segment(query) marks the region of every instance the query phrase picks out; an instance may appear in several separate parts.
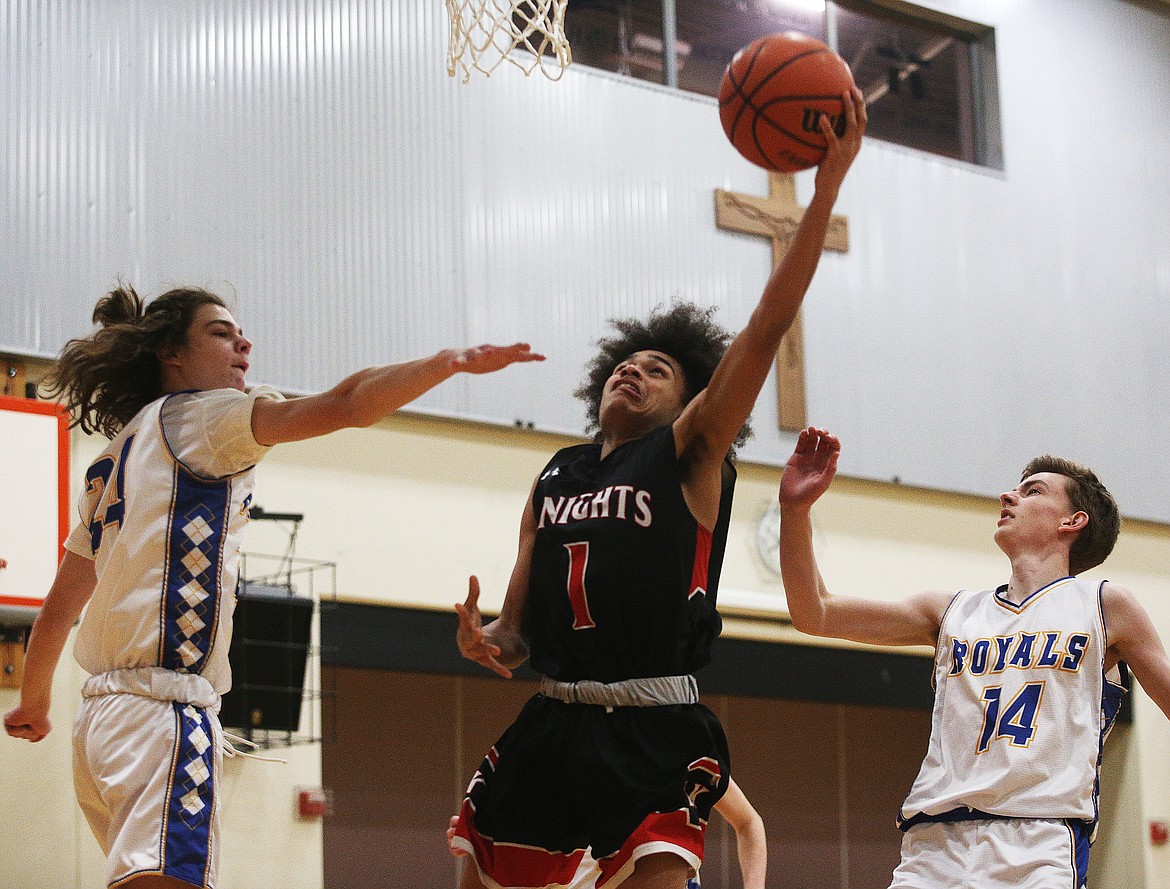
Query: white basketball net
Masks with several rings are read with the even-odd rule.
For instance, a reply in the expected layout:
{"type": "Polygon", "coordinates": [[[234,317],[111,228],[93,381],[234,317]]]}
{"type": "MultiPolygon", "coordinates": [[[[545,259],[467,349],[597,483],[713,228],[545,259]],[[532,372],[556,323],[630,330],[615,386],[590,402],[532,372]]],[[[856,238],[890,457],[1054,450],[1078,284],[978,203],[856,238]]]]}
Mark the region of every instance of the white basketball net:
{"type": "Polygon", "coordinates": [[[558,80],[571,62],[570,48],[564,30],[564,17],[567,0],[445,0],[450,20],[450,32],[447,67],[448,74],[453,77],[461,68],[465,84],[475,69],[488,76],[505,60],[529,74],[537,67],[549,79],[558,80]]]}

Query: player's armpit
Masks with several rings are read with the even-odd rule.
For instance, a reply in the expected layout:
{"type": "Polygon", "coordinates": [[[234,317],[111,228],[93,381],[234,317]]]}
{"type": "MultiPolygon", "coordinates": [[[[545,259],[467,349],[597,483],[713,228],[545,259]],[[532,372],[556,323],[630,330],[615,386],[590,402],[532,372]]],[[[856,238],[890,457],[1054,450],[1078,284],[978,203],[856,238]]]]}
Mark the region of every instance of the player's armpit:
{"type": "Polygon", "coordinates": [[[1106,582],[1102,590],[1102,607],[1109,643],[1108,666],[1120,659],[1125,661],[1144,690],[1166,715],[1170,718],[1170,659],[1151,619],[1132,591],[1118,584],[1106,582]]]}

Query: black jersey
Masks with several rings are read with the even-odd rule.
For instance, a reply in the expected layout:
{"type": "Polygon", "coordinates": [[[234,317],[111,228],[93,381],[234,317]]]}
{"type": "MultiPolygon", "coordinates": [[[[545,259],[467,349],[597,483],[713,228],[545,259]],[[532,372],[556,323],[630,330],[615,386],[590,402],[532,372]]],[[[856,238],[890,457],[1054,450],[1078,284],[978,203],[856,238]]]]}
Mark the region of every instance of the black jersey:
{"type": "Polygon", "coordinates": [[[688,674],[710,662],[710,646],[721,630],[716,594],[729,525],[735,470],[725,462],[718,520],[712,533],[697,523],[684,500],[672,426],[665,426],[615,449],[602,461],[600,442],[564,448],[551,459],[536,484],[531,505],[537,525],[524,623],[533,668],[559,681],[593,680],[611,682],[633,678],[688,674]]]}

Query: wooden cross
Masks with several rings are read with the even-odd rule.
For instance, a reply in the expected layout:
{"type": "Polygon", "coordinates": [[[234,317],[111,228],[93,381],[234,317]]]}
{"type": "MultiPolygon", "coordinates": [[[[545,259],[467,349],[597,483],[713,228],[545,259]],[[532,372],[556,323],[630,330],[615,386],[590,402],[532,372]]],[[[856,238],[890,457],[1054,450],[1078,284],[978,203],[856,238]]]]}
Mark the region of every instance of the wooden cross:
{"type": "MultiPolygon", "coordinates": [[[[773,250],[773,269],[779,266],[787,250],[804,211],[796,202],[795,180],[792,174],[769,173],[769,195],[765,198],[729,192],[719,189],[715,191],[717,227],[743,233],[760,235],[771,238],[773,250]]],[[[780,429],[788,431],[799,431],[807,426],[802,318],[800,312],[781,342],[777,357],[778,411],[780,429]]],[[[846,217],[833,215],[828,226],[825,248],[842,252],[848,251],[848,226],[846,217]]]]}

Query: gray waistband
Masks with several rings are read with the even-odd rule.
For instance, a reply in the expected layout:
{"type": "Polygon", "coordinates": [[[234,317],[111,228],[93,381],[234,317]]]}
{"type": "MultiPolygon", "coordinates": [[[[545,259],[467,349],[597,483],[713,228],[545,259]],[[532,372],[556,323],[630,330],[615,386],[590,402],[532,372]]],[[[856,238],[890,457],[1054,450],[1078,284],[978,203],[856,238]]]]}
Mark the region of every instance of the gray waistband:
{"type": "Polygon", "coordinates": [[[113,694],[132,694],[151,698],[162,701],[171,701],[218,710],[220,698],[207,678],[194,674],[186,674],[160,667],[118,669],[94,675],[88,678],[81,689],[84,698],[113,694]]]}
{"type": "Polygon", "coordinates": [[[609,683],[586,680],[575,682],[560,682],[544,676],[541,681],[540,692],[546,696],[568,703],[577,703],[616,707],[640,707],[698,703],[697,683],[693,675],[640,678],[609,683]]]}

